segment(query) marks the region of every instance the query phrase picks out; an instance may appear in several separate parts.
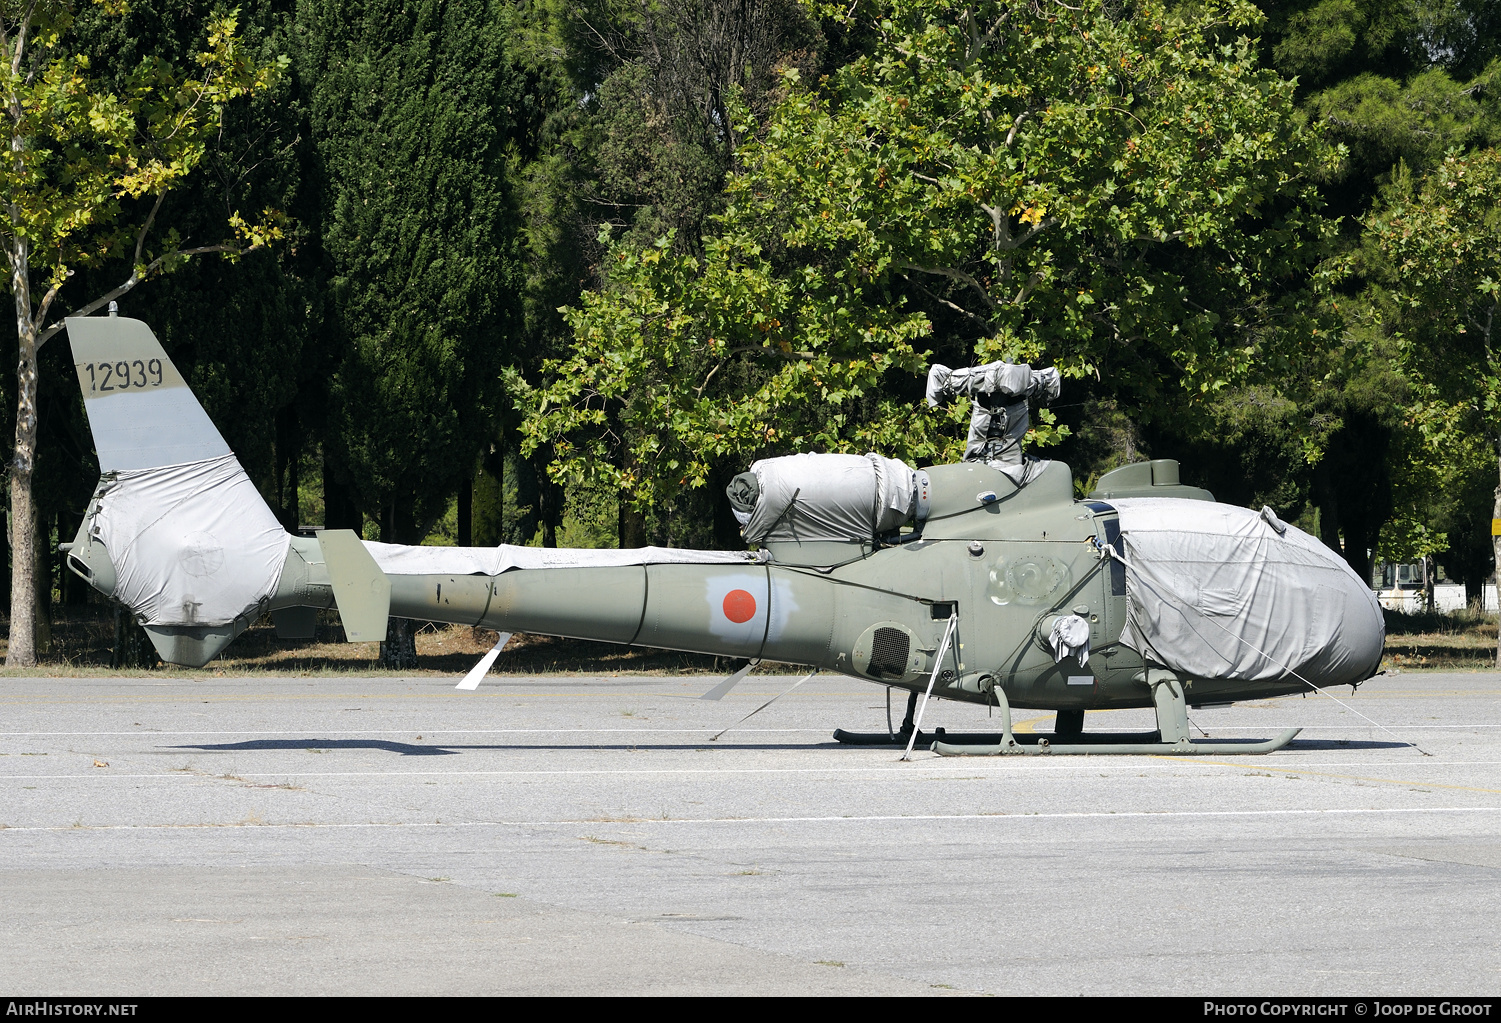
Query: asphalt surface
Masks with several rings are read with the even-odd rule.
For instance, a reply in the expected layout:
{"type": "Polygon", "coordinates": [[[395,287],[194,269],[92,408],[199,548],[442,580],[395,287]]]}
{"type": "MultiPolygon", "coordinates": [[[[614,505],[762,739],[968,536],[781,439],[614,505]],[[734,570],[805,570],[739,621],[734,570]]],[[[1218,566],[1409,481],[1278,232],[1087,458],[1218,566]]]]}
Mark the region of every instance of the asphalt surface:
{"type": "MultiPolygon", "coordinates": [[[[1501,992],[1501,674],[1404,674],[1321,695],[1191,712],[1213,737],[1266,737],[1287,726],[1306,729],[1288,750],[1267,756],[947,758],[835,746],[832,728],[885,729],[883,690],[848,679],[814,679],[715,743],[709,737],[796,680],[752,677],[720,704],[697,700],[712,678],[491,678],[474,694],[439,679],[3,679],[0,700],[0,993],[30,995],[244,993],[492,994],[549,993],[1481,995],[1501,992]]],[[[925,724],[983,730],[984,709],[936,702],[925,724]]],[[[1151,711],[1088,715],[1086,730],[1151,728],[1151,711]]],[[[1049,730],[1052,718],[1018,711],[1021,727],[1049,730]]]]}

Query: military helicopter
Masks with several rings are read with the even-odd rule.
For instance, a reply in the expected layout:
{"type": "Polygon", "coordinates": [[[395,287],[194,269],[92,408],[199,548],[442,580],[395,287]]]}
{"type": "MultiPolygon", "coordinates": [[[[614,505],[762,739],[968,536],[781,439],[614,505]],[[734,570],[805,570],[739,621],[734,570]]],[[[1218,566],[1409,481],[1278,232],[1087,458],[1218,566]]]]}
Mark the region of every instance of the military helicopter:
{"type": "Polygon", "coordinates": [[[729,495],[751,551],[406,547],[365,541],[348,529],[295,537],[284,531],[146,323],[112,314],[65,322],[102,473],[76,539],[63,546],[70,569],[133,612],[165,662],[201,667],[268,611],[284,638],[311,638],[317,611],[336,606],[349,641],[384,640],[388,616],[487,627],[504,638],[460,687],[473,689],[510,633],[518,631],[743,659],[747,665],[705,696],[720,697],[756,662],[786,662],[863,679],[910,695],[905,723],[874,735],[837,731],[834,738],[852,744],[921,744],[945,754],[1070,753],[1264,753],[1286,746],[1297,729],[1263,742],[1194,741],[1189,735],[1188,708],[1358,683],[1377,671],[1384,627],[1374,595],[1335,553],[1274,515],[1216,503],[1210,493],[1181,483],[1173,460],[1135,463],[1106,474],[1086,500],[1076,500],[1068,466],[1021,456],[1029,402],[1058,395],[1058,373],[1002,363],[929,373],[928,400],[970,395],[973,411],[965,461],[916,469],[880,456],[802,454],[760,461],[730,484],[729,495]],[[962,736],[920,731],[927,696],[988,706],[999,719],[999,734],[962,736]],[[1086,710],[1154,707],[1157,731],[1121,736],[1083,731],[1086,710]],[[1057,711],[1052,737],[1013,733],[1011,708],[1057,711]]]}

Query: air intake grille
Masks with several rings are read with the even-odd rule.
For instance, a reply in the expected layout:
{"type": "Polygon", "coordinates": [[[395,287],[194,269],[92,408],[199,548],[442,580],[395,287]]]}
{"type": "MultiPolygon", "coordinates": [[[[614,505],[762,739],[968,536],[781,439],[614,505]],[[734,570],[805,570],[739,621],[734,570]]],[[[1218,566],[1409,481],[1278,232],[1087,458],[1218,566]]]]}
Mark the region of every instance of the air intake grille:
{"type": "Polygon", "coordinates": [[[906,672],[910,641],[907,633],[896,628],[882,627],[875,631],[869,665],[869,673],[874,676],[885,676],[902,677],[906,672]]]}

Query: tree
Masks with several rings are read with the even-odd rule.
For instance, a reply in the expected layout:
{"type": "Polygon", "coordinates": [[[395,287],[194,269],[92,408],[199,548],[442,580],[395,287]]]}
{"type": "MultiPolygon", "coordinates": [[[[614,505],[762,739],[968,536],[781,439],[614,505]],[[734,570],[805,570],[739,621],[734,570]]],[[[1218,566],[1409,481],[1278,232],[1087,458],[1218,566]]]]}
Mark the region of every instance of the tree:
{"type": "MultiPolygon", "coordinates": [[[[319,172],[308,123],[307,85],[293,64],[269,86],[226,107],[196,173],[171,192],[157,217],[191,239],[214,239],[233,210],[273,208],[287,214],[288,228],[284,241],[240,260],[194,260],[147,289],[133,291],[122,310],[149,323],[250,475],[289,531],[312,519],[299,518],[297,492],[305,474],[298,455],[315,447],[322,428],[330,370],[322,310],[325,287],[317,235],[319,172]]],[[[72,29],[89,54],[96,81],[120,92],[145,54],[178,63],[191,62],[199,46],[192,0],[133,0],[122,17],[85,7],[72,29]]],[[[255,0],[242,8],[237,34],[250,59],[263,64],[295,51],[298,37],[292,5],[285,0],[255,0]]],[[[129,275],[129,254],[79,271],[68,287],[91,296],[129,275]]],[[[38,508],[60,507],[61,494],[51,487],[38,491],[38,508]]],[[[37,471],[54,482],[47,464],[57,452],[44,442],[37,471]]],[[[83,507],[70,493],[68,507],[83,507]]]]}
{"type": "MultiPolygon", "coordinates": [[[[1496,116],[1497,57],[1501,55],[1496,4],[1483,0],[1281,0],[1265,5],[1269,17],[1260,40],[1263,62],[1287,77],[1296,76],[1299,111],[1346,155],[1318,178],[1327,213],[1342,218],[1338,252],[1360,245],[1363,226],[1381,191],[1404,168],[1421,177],[1451,149],[1490,145],[1501,125],[1496,116]]],[[[1452,475],[1453,468],[1431,462],[1437,454],[1402,403],[1406,390],[1381,326],[1389,310],[1354,277],[1328,297],[1327,312],[1342,323],[1324,357],[1292,374],[1277,390],[1295,410],[1263,425],[1279,431],[1282,421],[1297,423],[1305,451],[1280,469],[1287,484],[1307,491],[1315,507],[1318,532],[1360,574],[1369,574],[1373,553],[1392,558],[1422,557],[1440,537],[1426,519],[1439,506],[1422,495],[1422,482],[1452,475]]]]}
{"type": "MultiPolygon", "coordinates": [[[[312,126],[324,172],[320,230],[331,290],[326,326],[340,354],[334,361],[325,447],[385,542],[418,543],[473,471],[496,411],[501,372],[519,328],[519,238],[510,168],[512,82],[504,44],[510,9],[492,0],[352,3],[308,0],[301,9],[306,42],[297,66],[312,84],[312,126]]],[[[395,624],[386,649],[392,667],[416,660],[405,623],[395,624]]]]}
{"type": "Polygon", "coordinates": [[[740,163],[700,256],[678,251],[669,235],[645,249],[621,243],[611,250],[610,285],[567,314],[575,333],[575,354],[554,364],[526,428],[528,445],[556,444],[561,475],[607,481],[638,506],[663,501],[707,481],[716,461],[790,450],[880,450],[907,458],[930,458],[948,451],[947,420],[921,410],[915,377],[927,361],[929,337],[943,358],[1053,361],[1072,377],[1107,376],[1138,402],[1191,401],[1255,374],[1281,371],[1319,329],[1288,284],[1306,275],[1328,226],[1314,211],[1311,178],[1332,156],[1294,117],[1292,84],[1258,68],[1248,29],[1258,12],[1233,0],[1190,10],[1145,3],[1125,11],[1097,1],[1076,8],[1009,0],[967,5],[893,0],[876,15],[876,50],[830,76],[821,95],[787,72],[785,95],[759,132],[742,111],[740,163]]]}
{"type": "MultiPolygon", "coordinates": [[[[763,116],[779,83],[777,68],[795,65],[814,78],[828,49],[815,14],[798,0],[587,0],[583,3],[550,1],[533,5],[525,26],[518,26],[514,48],[527,76],[528,143],[524,145],[523,196],[529,250],[525,350],[517,353],[516,366],[533,383],[543,358],[558,356],[571,347],[571,333],[559,310],[579,303],[581,290],[605,283],[606,247],[598,241],[601,226],[610,225],[614,239],[646,244],[670,231],[682,251],[698,252],[708,217],[723,209],[725,176],[734,165],[741,140],[730,114],[736,99],[763,116]]],[[[628,547],[701,532],[700,515],[645,514],[626,503],[619,504],[618,543],[628,547]]],[[[545,543],[554,543],[563,490],[539,474],[552,459],[551,445],[542,445],[516,464],[522,486],[536,492],[545,543]]],[[[499,449],[516,450],[516,417],[507,415],[497,423],[499,449]]]]}
{"type": "Polygon", "coordinates": [[[505,13],[489,0],[458,4],[371,1],[363,4],[308,3],[304,9],[308,43],[298,63],[313,85],[313,128],[324,169],[321,239],[330,274],[329,326],[341,350],[332,383],[329,444],[384,541],[417,543],[476,462],[493,411],[518,302],[517,233],[507,162],[509,96],[503,45],[505,13]]]}
{"type": "Polygon", "coordinates": [[[143,60],[121,93],[105,90],[90,80],[90,60],[70,45],[71,12],[67,4],[35,2],[0,9],[0,70],[11,149],[0,175],[7,216],[1,232],[15,304],[19,351],[16,435],[11,467],[12,569],[9,665],[35,664],[36,515],[31,490],[37,440],[37,352],[62,326],[48,320],[75,268],[95,264],[123,250],[130,253],[132,270],[124,282],[75,309],[76,316],[91,313],[149,278],[172,270],[193,256],[213,252],[236,256],[269,243],[279,232],[276,226],[252,226],[238,210],[230,215],[224,242],[189,246],[171,229],[149,246],[163,199],[199,165],[226,103],[271,82],[278,68],[250,63],[239,46],[234,13],[209,19],[206,44],[188,73],[155,56],[143,60]],[[39,272],[46,288],[39,300],[32,300],[32,271],[39,272]],[[141,214],[134,227],[124,225],[125,213],[139,207],[141,214]]]}
{"type": "MultiPolygon", "coordinates": [[[[1402,173],[1384,192],[1381,202],[1364,221],[1363,246],[1330,269],[1336,274],[1359,275],[1381,291],[1391,312],[1388,328],[1400,351],[1401,365],[1416,390],[1416,401],[1434,443],[1462,443],[1465,434],[1481,433],[1493,446],[1498,483],[1494,491],[1493,519],[1501,519],[1501,150],[1487,149],[1468,154],[1452,152],[1430,173],[1420,178],[1402,173]]],[[[1501,535],[1492,539],[1493,564],[1501,579],[1501,535]]],[[[1497,664],[1501,667],[1501,640],[1498,636],[1497,664]]]]}

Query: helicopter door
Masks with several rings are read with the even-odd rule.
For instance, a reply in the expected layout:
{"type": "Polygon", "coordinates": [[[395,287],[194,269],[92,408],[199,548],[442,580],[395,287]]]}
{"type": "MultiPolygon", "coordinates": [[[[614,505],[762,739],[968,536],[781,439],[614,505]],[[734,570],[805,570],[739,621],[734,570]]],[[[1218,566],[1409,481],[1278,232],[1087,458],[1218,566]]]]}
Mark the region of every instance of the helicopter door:
{"type": "MultiPolygon", "coordinates": [[[[1099,623],[1091,623],[1091,643],[1093,647],[1108,647],[1112,653],[1120,649],[1116,644],[1126,621],[1127,609],[1125,564],[1116,557],[1110,557],[1100,569],[1101,580],[1098,592],[1102,594],[1100,619],[1099,623]]],[[[1103,502],[1089,502],[1088,506],[1095,514],[1098,542],[1111,548],[1119,555],[1123,555],[1119,518],[1115,508],[1103,502]]]]}

